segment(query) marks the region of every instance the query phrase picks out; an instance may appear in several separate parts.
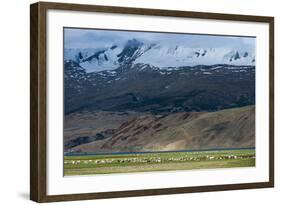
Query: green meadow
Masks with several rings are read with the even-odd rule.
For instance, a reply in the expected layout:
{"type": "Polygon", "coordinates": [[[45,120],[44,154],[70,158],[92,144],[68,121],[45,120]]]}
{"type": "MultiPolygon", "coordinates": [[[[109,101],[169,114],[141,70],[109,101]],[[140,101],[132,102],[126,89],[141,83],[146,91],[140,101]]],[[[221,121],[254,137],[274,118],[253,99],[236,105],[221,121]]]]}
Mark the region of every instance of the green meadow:
{"type": "Polygon", "coordinates": [[[180,152],[171,152],[149,153],[136,153],[122,154],[86,155],[64,156],[64,176],[77,175],[87,175],[102,174],[121,173],[140,172],[163,171],[181,170],[204,169],[226,168],[245,167],[251,167],[255,166],[255,149],[238,149],[233,150],[226,150],[204,151],[180,152]]]}

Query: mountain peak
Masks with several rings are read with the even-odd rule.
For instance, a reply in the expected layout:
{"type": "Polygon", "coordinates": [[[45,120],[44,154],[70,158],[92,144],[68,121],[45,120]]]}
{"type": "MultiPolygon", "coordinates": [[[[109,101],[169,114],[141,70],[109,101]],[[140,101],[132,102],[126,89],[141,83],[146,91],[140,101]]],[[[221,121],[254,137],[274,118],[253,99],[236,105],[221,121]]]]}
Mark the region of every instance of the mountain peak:
{"type": "Polygon", "coordinates": [[[255,55],[250,51],[242,48],[238,49],[216,48],[193,48],[180,45],[173,45],[163,42],[158,43],[148,42],[144,42],[134,38],[129,40],[122,46],[114,44],[106,48],[89,50],[85,51],[77,49],[73,50],[65,49],[65,60],[73,60],[80,64],[81,67],[85,68],[87,72],[98,72],[104,70],[112,70],[124,65],[141,64],[147,64],[162,69],[166,69],[170,67],[178,67],[202,65],[208,65],[223,64],[244,66],[255,65],[255,55]]]}
{"type": "Polygon", "coordinates": [[[128,40],[125,45],[125,47],[139,47],[143,45],[143,42],[140,41],[134,38],[129,40],[128,40]]]}
{"type": "Polygon", "coordinates": [[[125,45],[124,48],[121,53],[120,53],[116,56],[119,58],[118,61],[121,64],[129,64],[133,62],[134,60],[140,56],[138,52],[136,52],[140,50],[140,49],[144,44],[144,43],[136,39],[130,39],[132,40],[128,40],[125,45]]]}
{"type": "Polygon", "coordinates": [[[113,45],[109,48],[112,50],[116,49],[118,46],[117,45],[113,45]]]}

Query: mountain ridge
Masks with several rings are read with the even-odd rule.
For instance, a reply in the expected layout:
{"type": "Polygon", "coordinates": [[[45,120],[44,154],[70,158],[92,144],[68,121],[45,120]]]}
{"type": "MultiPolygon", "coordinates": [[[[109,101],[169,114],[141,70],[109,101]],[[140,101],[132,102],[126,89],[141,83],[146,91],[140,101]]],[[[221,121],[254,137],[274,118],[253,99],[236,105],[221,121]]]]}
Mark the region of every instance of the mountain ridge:
{"type": "Polygon", "coordinates": [[[149,113],[145,113],[141,115],[137,113],[103,112],[85,113],[77,113],[67,116],[67,123],[65,131],[65,151],[69,153],[72,152],[90,152],[100,153],[107,152],[131,152],[154,151],[184,150],[188,149],[229,148],[238,148],[255,147],[255,130],[252,126],[255,118],[255,106],[245,106],[245,107],[222,110],[215,112],[183,112],[164,115],[153,115],[149,113]],[[76,121],[76,132],[69,131],[67,127],[76,121]],[[94,126],[102,125],[98,131],[94,126]]]}
{"type": "Polygon", "coordinates": [[[124,111],[129,110],[159,112],[173,112],[177,110],[194,111],[202,111],[200,110],[212,111],[234,107],[255,104],[255,66],[237,66],[221,65],[205,66],[183,67],[168,68],[164,70],[157,67],[153,67],[147,64],[124,65],[114,70],[87,73],[79,64],[72,61],[65,61],[65,73],[64,77],[65,83],[65,113],[69,113],[84,109],[89,110],[107,110],[124,111]]]}
{"type": "Polygon", "coordinates": [[[66,152],[94,152],[168,150],[173,150],[222,147],[255,147],[255,131],[253,127],[255,116],[255,62],[253,53],[239,49],[235,50],[202,48],[191,48],[175,45],[162,45],[154,43],[141,42],[136,39],[131,39],[124,46],[112,45],[99,49],[66,50],[64,61],[64,148],[66,152]]]}
{"type": "Polygon", "coordinates": [[[191,66],[200,65],[213,65],[218,64],[241,65],[255,65],[255,55],[250,51],[242,49],[208,48],[190,48],[185,46],[175,45],[166,45],[162,43],[147,42],[145,43],[135,39],[130,39],[123,46],[114,44],[102,49],[65,49],[65,54],[64,56],[65,60],[72,60],[78,63],[82,67],[86,69],[86,72],[97,72],[105,70],[113,70],[125,64],[147,64],[164,69],[171,67],[191,66]]]}

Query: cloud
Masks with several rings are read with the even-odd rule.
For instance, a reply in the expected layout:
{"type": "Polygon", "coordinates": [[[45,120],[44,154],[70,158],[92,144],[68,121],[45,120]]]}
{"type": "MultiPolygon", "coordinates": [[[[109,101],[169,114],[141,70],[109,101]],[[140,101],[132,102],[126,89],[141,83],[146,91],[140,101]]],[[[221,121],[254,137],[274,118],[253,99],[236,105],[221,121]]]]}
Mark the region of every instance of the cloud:
{"type": "Polygon", "coordinates": [[[196,48],[231,48],[236,49],[255,50],[255,37],[227,36],[211,35],[189,34],[164,33],[154,32],[121,31],[113,30],[87,29],[65,28],[64,33],[64,38],[65,48],[77,48],[81,49],[86,48],[102,48],[111,46],[115,44],[124,44],[126,41],[134,38],[146,42],[161,42],[162,44],[173,45],[179,45],[187,47],[196,48]]]}

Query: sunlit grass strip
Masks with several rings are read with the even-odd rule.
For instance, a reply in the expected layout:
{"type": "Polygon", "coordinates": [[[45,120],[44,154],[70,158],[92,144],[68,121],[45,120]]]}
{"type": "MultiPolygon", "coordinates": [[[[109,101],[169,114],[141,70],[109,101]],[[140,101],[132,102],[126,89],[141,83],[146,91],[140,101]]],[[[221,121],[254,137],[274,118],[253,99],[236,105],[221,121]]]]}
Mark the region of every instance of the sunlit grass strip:
{"type": "Polygon", "coordinates": [[[65,156],[64,164],[65,174],[70,175],[74,174],[77,175],[85,173],[87,168],[87,173],[95,173],[95,170],[101,169],[103,173],[107,173],[126,172],[130,172],[129,169],[133,172],[138,172],[138,166],[140,171],[145,171],[144,167],[148,165],[151,166],[146,168],[151,171],[156,170],[161,170],[161,166],[165,170],[170,170],[185,169],[192,169],[197,167],[202,168],[215,168],[217,163],[218,168],[223,167],[255,166],[255,150],[229,150],[225,151],[219,151],[187,152],[165,153],[130,154],[110,155],[77,156],[65,156]],[[179,164],[173,168],[169,165],[167,168],[167,164],[179,164]],[[73,174],[70,170],[76,171],[73,174]],[[192,164],[192,166],[188,165],[186,163],[192,164]],[[134,166],[134,169],[129,168],[134,166]]]}

